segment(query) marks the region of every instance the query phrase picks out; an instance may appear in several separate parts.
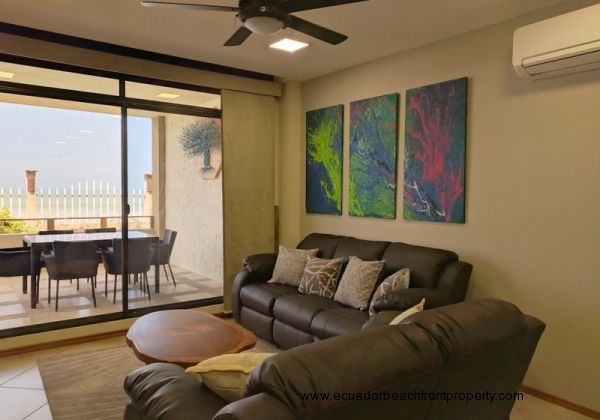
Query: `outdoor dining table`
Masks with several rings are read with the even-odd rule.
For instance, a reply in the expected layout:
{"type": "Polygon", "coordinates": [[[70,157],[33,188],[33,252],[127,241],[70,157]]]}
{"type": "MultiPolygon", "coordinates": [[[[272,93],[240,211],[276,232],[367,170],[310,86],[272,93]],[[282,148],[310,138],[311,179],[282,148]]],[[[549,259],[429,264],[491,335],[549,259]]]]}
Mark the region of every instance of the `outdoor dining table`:
{"type": "MultiPolygon", "coordinates": [[[[113,239],[118,239],[122,238],[122,232],[103,232],[101,233],[79,233],[67,234],[45,235],[25,235],[23,238],[23,245],[31,248],[31,279],[30,286],[31,308],[35,310],[38,300],[36,283],[41,263],[41,254],[55,241],[75,242],[82,241],[94,241],[99,247],[107,247],[112,245],[113,239]]],[[[140,231],[128,231],[128,239],[151,238],[154,242],[158,242],[159,238],[157,235],[140,231]]],[[[160,290],[160,275],[159,264],[155,264],[155,290],[158,294],[160,290]]]]}

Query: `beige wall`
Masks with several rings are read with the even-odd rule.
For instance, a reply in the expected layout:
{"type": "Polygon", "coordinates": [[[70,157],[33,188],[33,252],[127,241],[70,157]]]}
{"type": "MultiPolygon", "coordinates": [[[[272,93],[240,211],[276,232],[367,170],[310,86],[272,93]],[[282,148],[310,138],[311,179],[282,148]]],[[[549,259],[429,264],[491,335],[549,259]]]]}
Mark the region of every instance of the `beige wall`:
{"type": "MultiPolygon", "coordinates": [[[[394,240],[451,249],[475,266],[468,298],[495,297],[514,302],[525,312],[535,315],[548,324],[525,380],[528,385],[594,409],[600,409],[600,304],[600,71],[535,82],[518,78],[511,66],[512,32],[516,27],[546,17],[538,14],[495,26],[333,74],[302,84],[302,115],[284,113],[281,125],[288,128],[303,123],[303,113],[308,110],[341,103],[346,105],[344,143],[344,189],[343,216],[306,215],[304,211],[304,141],[292,132],[280,140],[290,153],[280,153],[281,200],[282,218],[293,224],[299,207],[300,235],[286,234],[283,243],[293,246],[301,236],[314,231],[353,235],[364,238],[394,240]],[[404,97],[405,89],[469,75],[466,214],[467,224],[457,225],[348,217],[348,106],[350,101],[393,92],[401,93],[398,215],[402,214],[402,176],[404,97]]],[[[283,104],[288,94],[298,97],[298,93],[285,85],[283,104]]]]}
{"type": "Polygon", "coordinates": [[[223,280],[223,211],[222,176],[215,179],[203,179],[201,175],[202,158],[188,158],[182,149],[179,139],[184,128],[198,120],[197,117],[178,115],[166,115],[165,120],[165,182],[164,186],[165,196],[165,228],[177,231],[177,237],[171,260],[173,264],[214,280],[223,280]]]}
{"type": "Polygon", "coordinates": [[[279,126],[279,136],[277,161],[278,183],[278,201],[279,211],[278,230],[279,242],[289,247],[293,247],[297,244],[300,233],[301,195],[298,185],[298,175],[301,171],[302,131],[301,83],[297,82],[288,82],[283,85],[283,95],[280,100],[280,111],[282,116],[279,126]]]}
{"type": "Polygon", "coordinates": [[[222,117],[223,137],[223,191],[225,266],[224,289],[224,304],[227,309],[231,309],[231,288],[234,277],[241,270],[243,258],[251,254],[266,252],[273,252],[275,240],[274,228],[275,182],[275,145],[277,137],[278,103],[274,97],[228,91],[222,92],[223,113],[222,117]]]}

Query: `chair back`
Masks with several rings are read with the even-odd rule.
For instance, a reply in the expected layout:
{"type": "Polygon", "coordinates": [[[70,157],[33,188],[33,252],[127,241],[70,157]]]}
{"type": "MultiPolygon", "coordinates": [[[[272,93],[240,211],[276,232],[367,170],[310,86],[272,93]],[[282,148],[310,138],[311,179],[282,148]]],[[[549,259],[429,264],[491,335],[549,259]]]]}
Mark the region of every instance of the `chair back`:
{"type": "Polygon", "coordinates": [[[107,228],[93,228],[85,229],[84,233],[113,233],[117,231],[118,230],[114,227],[111,227],[107,228]]]}
{"type": "Polygon", "coordinates": [[[5,277],[24,276],[30,274],[31,256],[31,249],[24,247],[18,248],[8,248],[0,249],[0,277],[5,277]]]}
{"type": "MultiPolygon", "coordinates": [[[[129,273],[145,273],[149,271],[151,266],[154,251],[151,247],[152,242],[152,238],[138,238],[134,239],[129,239],[128,256],[128,269],[129,273]]],[[[113,251],[117,268],[122,273],[121,265],[122,239],[118,238],[113,239],[113,251]]]]}
{"type": "Polygon", "coordinates": [[[166,229],[164,235],[163,242],[168,245],[168,251],[167,249],[168,255],[165,257],[169,258],[171,254],[174,247],[175,242],[177,235],[177,231],[166,229]]]}
{"type": "Polygon", "coordinates": [[[50,235],[69,234],[73,234],[74,232],[74,230],[47,230],[45,231],[40,231],[36,234],[41,235],[50,235]]]}
{"type": "Polygon", "coordinates": [[[60,279],[93,277],[97,275],[98,262],[97,257],[97,244],[92,241],[81,241],[75,242],[53,241],[55,267],[56,271],[52,276],[60,279]]]}

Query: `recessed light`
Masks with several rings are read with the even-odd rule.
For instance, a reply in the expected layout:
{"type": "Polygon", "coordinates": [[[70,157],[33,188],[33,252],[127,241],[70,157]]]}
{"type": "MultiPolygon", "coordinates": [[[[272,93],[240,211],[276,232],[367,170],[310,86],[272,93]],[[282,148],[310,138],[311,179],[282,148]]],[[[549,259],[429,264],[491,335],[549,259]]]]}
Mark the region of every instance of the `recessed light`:
{"type": "Polygon", "coordinates": [[[158,98],[173,99],[180,97],[180,95],[179,94],[165,93],[161,93],[155,96],[158,98]]]}
{"type": "Polygon", "coordinates": [[[84,133],[89,134],[93,133],[93,130],[83,129],[79,130],[80,133],[84,133]]]}
{"type": "Polygon", "coordinates": [[[310,44],[302,42],[293,40],[291,39],[285,38],[268,46],[271,48],[277,49],[292,53],[304,48],[310,44]]]}
{"type": "Polygon", "coordinates": [[[14,77],[14,73],[10,72],[0,71],[0,78],[12,79],[14,77]]]}
{"type": "Polygon", "coordinates": [[[54,144],[65,144],[68,142],[64,141],[54,141],[54,144]]]}

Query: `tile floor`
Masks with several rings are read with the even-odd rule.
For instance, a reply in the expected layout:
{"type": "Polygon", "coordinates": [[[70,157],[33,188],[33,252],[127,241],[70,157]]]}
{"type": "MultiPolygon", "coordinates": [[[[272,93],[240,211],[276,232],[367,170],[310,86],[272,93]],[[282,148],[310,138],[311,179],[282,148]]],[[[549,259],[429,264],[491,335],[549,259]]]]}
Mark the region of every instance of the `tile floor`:
{"type": "MultiPolygon", "coordinates": [[[[97,308],[93,306],[91,288],[85,279],[80,280],[80,287],[77,291],[76,282],[61,281],[59,292],[59,312],[54,311],[56,281],[52,281],[51,296],[51,303],[47,302],[48,290],[48,282],[45,270],[42,271],[42,278],[40,286],[40,302],[35,310],[30,308],[30,295],[22,293],[22,278],[0,278],[0,330],[10,328],[116,312],[121,311],[121,285],[117,284],[117,304],[112,303],[112,294],[114,281],[109,275],[108,288],[108,297],[104,296],[105,284],[103,266],[100,264],[96,292],[97,308]]],[[[137,308],[221,296],[223,292],[221,281],[213,280],[172,265],[176,281],[176,286],[165,278],[164,272],[161,267],[161,285],[159,294],[154,293],[154,269],[148,274],[151,291],[151,300],[136,286],[131,286],[129,290],[129,308],[137,308]]]]}
{"type": "MultiPolygon", "coordinates": [[[[45,357],[83,352],[87,351],[113,347],[124,344],[124,337],[120,336],[111,338],[85,343],[32,352],[8,357],[0,358],[0,417],[4,420],[52,420],[51,415],[37,365],[37,359],[45,357]]],[[[524,400],[517,402],[509,419],[513,420],[584,420],[588,417],[525,394],[524,400]]],[[[270,352],[278,351],[272,346],[264,341],[260,341],[252,351],[270,352]]]]}

